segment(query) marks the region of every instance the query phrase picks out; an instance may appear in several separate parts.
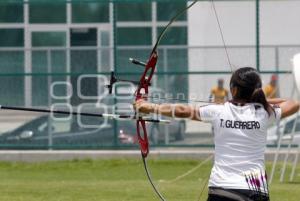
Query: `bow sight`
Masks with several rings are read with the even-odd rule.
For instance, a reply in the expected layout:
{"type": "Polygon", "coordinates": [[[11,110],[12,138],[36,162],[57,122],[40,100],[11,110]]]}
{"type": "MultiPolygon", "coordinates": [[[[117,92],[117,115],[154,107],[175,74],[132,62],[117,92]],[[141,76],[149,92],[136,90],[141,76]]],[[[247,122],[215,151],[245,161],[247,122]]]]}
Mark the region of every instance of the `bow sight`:
{"type": "MultiPolygon", "coordinates": [[[[118,79],[116,76],[114,71],[111,71],[110,76],[110,81],[108,85],[105,86],[108,88],[109,92],[109,94],[112,94],[114,84],[118,82],[129,82],[135,85],[139,85],[141,83],[138,81],[122,79],[118,79]]],[[[141,66],[146,67],[147,64],[138,60],[131,58],[129,58],[129,61],[134,64],[137,65],[141,66]]],[[[151,86],[151,84],[148,85],[151,86]]]]}

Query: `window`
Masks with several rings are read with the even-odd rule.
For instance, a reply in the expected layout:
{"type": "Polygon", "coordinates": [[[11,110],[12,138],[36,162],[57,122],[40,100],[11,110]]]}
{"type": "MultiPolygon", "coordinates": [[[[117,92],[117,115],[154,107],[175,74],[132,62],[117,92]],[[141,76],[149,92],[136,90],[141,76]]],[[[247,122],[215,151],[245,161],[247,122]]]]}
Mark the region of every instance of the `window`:
{"type": "Polygon", "coordinates": [[[18,106],[23,106],[24,104],[24,76],[13,75],[14,73],[22,73],[24,72],[23,68],[24,64],[24,54],[21,50],[17,52],[0,52],[0,72],[3,73],[11,73],[12,75],[8,75],[2,76],[0,78],[0,86],[4,86],[0,88],[0,96],[1,104],[5,105],[18,106]]]}
{"type": "MultiPolygon", "coordinates": [[[[49,72],[54,73],[66,73],[66,50],[57,50],[49,49],[49,52],[44,50],[32,50],[32,73],[47,73],[49,72]]],[[[50,95],[49,90],[50,86],[48,86],[49,78],[52,83],[56,81],[64,81],[66,77],[44,76],[32,76],[32,101],[33,105],[41,106],[48,105],[50,95]]],[[[32,35],[32,47],[66,47],[66,32],[64,31],[51,32],[49,31],[47,32],[44,31],[40,32],[32,32],[31,37],[32,35]]]]}
{"type": "MultiPolygon", "coordinates": [[[[0,85],[6,87],[0,87],[0,97],[2,104],[15,105],[24,105],[24,77],[20,76],[11,76],[1,76],[0,85]]],[[[0,51],[0,73],[24,73],[24,53],[21,49],[20,51],[0,51]]],[[[24,47],[24,33],[23,29],[0,29],[0,47],[24,47]]]]}
{"type": "MultiPolygon", "coordinates": [[[[164,36],[161,42],[161,45],[186,45],[187,43],[187,27],[171,27],[167,32],[165,36],[165,38],[164,36]]],[[[158,27],[158,35],[162,32],[163,28],[164,27],[160,27],[159,29],[158,27]]]]}
{"type": "Polygon", "coordinates": [[[0,29],[0,47],[23,47],[24,45],[24,30],[22,29],[0,29]]]}
{"type": "Polygon", "coordinates": [[[151,16],[151,11],[152,11],[151,7],[151,3],[133,3],[127,2],[125,3],[118,3],[116,4],[117,14],[117,21],[151,21],[152,17],[151,16]]]}
{"type": "Polygon", "coordinates": [[[66,33],[64,32],[33,32],[32,35],[32,46],[35,47],[48,46],[46,47],[53,46],[66,46],[66,33]]]}
{"type": "Polygon", "coordinates": [[[60,2],[52,2],[48,1],[50,2],[42,2],[44,3],[36,2],[30,3],[29,12],[29,22],[32,23],[66,23],[66,3],[60,2]]]}
{"type": "Polygon", "coordinates": [[[75,2],[73,3],[72,4],[72,22],[75,23],[86,23],[105,22],[109,22],[109,5],[108,3],[104,3],[92,2],[93,3],[86,2],[78,3],[80,2],[75,2]]]}
{"type": "MultiPolygon", "coordinates": [[[[118,28],[117,33],[117,45],[122,46],[122,45],[127,46],[125,45],[132,46],[149,46],[149,48],[125,50],[120,48],[117,52],[118,57],[116,62],[118,67],[118,64],[122,64],[122,68],[118,68],[118,72],[140,72],[138,71],[143,69],[139,68],[132,68],[132,63],[128,62],[128,58],[133,57],[138,58],[141,60],[145,60],[148,58],[152,43],[152,29],[147,27],[148,28],[142,28],[138,27],[140,28],[118,28]]],[[[129,79],[137,79],[134,77],[126,78],[129,79]]]]}
{"type": "Polygon", "coordinates": [[[145,27],[147,28],[138,28],[134,27],[136,28],[118,28],[117,31],[117,45],[151,45],[152,43],[152,35],[151,28],[145,27]]]}
{"type": "Polygon", "coordinates": [[[19,51],[0,51],[0,73],[22,73],[24,72],[23,68],[24,60],[24,54],[22,50],[17,50],[19,51]]]}
{"type": "MultiPolygon", "coordinates": [[[[157,20],[160,21],[170,21],[170,19],[176,15],[179,11],[185,8],[186,8],[187,4],[186,2],[178,2],[174,3],[166,2],[157,2],[157,20]]],[[[187,17],[187,13],[185,12],[184,14],[177,19],[177,21],[186,21],[187,17]]]]}
{"type": "MultiPolygon", "coordinates": [[[[41,106],[48,105],[49,97],[48,99],[49,94],[48,87],[48,76],[33,76],[32,79],[32,104],[36,106],[41,106]]],[[[45,51],[32,51],[32,72],[35,73],[47,73],[47,65],[48,61],[47,56],[47,52],[45,51]]]]}
{"type": "Polygon", "coordinates": [[[1,2],[0,5],[0,23],[22,23],[23,21],[23,0],[18,0],[21,2],[15,3],[1,2]]]}
{"type": "MultiPolygon", "coordinates": [[[[71,50],[71,72],[76,73],[97,73],[97,49],[87,50],[82,49],[71,50]]],[[[90,46],[97,47],[97,28],[77,28],[71,30],[71,46],[90,46]]],[[[80,90],[85,92],[89,94],[97,95],[97,91],[96,87],[96,82],[93,80],[88,80],[84,85],[84,89],[78,89],[80,90]]],[[[81,99],[76,92],[76,94],[73,94],[71,101],[73,106],[87,101],[81,99]]],[[[71,83],[75,92],[77,89],[78,76],[71,76],[71,83]]]]}
{"type": "Polygon", "coordinates": [[[166,60],[168,61],[166,65],[167,67],[167,71],[178,72],[188,72],[187,64],[188,62],[188,53],[186,49],[177,49],[171,50],[173,49],[167,51],[167,55],[163,55],[167,58],[166,60]]]}
{"type": "Polygon", "coordinates": [[[97,46],[97,32],[96,28],[77,28],[71,30],[71,46],[97,46]]]}

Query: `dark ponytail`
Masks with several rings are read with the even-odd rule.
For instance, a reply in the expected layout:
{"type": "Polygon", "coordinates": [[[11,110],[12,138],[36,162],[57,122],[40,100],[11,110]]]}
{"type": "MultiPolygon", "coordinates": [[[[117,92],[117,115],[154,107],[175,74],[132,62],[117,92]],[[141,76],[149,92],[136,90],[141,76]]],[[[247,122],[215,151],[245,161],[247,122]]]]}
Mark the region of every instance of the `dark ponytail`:
{"type": "Polygon", "coordinates": [[[236,92],[233,96],[233,102],[250,103],[257,103],[261,105],[267,111],[270,116],[273,111],[273,109],[271,106],[267,101],[266,97],[262,89],[262,82],[259,74],[256,70],[256,69],[249,67],[245,67],[239,69],[234,72],[231,78],[230,83],[230,87],[231,89],[236,88],[236,92]]]}
{"type": "Polygon", "coordinates": [[[272,112],[274,112],[273,108],[271,106],[267,101],[265,94],[262,88],[258,88],[256,89],[255,89],[251,97],[251,102],[256,103],[257,103],[261,104],[268,113],[270,116],[272,112]]]}

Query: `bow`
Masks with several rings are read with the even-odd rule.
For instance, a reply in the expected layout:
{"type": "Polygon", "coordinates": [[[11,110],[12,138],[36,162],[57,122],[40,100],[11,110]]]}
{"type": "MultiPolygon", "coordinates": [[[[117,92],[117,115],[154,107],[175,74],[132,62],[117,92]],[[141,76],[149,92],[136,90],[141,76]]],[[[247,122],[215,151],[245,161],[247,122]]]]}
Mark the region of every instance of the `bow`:
{"type": "MultiPolygon", "coordinates": [[[[136,97],[136,101],[143,99],[147,100],[148,94],[148,88],[150,85],[156,66],[158,58],[158,54],[157,50],[161,40],[174,21],[175,21],[183,14],[189,9],[196,4],[200,0],[195,0],[189,5],[185,8],[178,12],[169,22],[164,28],[158,37],[156,42],[152,49],[147,63],[146,64],[135,59],[131,59],[132,63],[144,66],[145,69],[140,79],[137,89],[135,93],[136,97]]],[[[149,170],[147,165],[146,158],[149,153],[149,144],[147,130],[146,125],[144,120],[137,118],[136,122],[137,134],[144,166],[148,179],[153,188],[155,192],[162,201],[166,200],[158,190],[154,184],[149,170]]],[[[214,0],[211,0],[212,5],[215,15],[221,36],[224,47],[225,48],[226,56],[232,72],[232,67],[230,60],[221,26],[217,12],[215,7],[214,0]]],[[[203,190],[201,193],[202,194],[203,190]]]]}
{"type": "MultiPolygon", "coordinates": [[[[132,63],[140,65],[144,65],[145,69],[140,79],[137,89],[135,93],[136,97],[135,100],[137,101],[141,99],[147,100],[148,93],[148,89],[150,85],[153,75],[155,71],[158,58],[158,54],[157,50],[161,40],[167,31],[171,26],[173,22],[190,8],[197,3],[198,0],[196,0],[188,6],[177,13],[164,28],[157,39],[157,40],[151,51],[148,61],[145,65],[144,63],[131,58],[132,63]]],[[[136,123],[137,135],[144,167],[146,174],[150,183],[158,197],[163,201],[165,201],[165,199],[159,191],[153,182],[150,172],[147,165],[146,158],[149,153],[149,143],[146,125],[146,123],[143,119],[137,118],[136,123]]]]}
{"type": "MultiPolygon", "coordinates": [[[[158,58],[158,54],[157,50],[160,43],[162,39],[167,31],[176,20],[200,0],[195,0],[185,8],[184,8],[177,13],[169,22],[164,28],[158,37],[151,51],[148,61],[144,63],[134,59],[130,59],[133,64],[140,65],[145,68],[138,82],[133,82],[137,85],[137,89],[135,93],[136,98],[134,99],[137,101],[141,99],[147,100],[148,96],[148,90],[153,76],[155,71],[158,58]]],[[[154,184],[149,170],[147,164],[146,159],[149,153],[149,143],[147,130],[146,121],[158,123],[163,122],[163,120],[152,119],[135,114],[133,119],[136,119],[136,123],[137,135],[144,167],[149,181],[151,184],[155,192],[162,201],[166,200],[158,190],[154,184]]],[[[73,112],[69,112],[52,110],[44,109],[26,108],[16,107],[2,106],[1,109],[13,110],[17,110],[39,112],[53,113],[66,114],[81,115],[103,117],[117,118],[125,119],[132,118],[132,116],[126,115],[100,114],[96,114],[73,112]]],[[[219,20],[214,3],[214,0],[211,1],[215,14],[221,35],[223,44],[225,49],[228,62],[232,71],[231,63],[229,57],[219,20]]],[[[109,90],[109,93],[112,93],[112,89],[115,82],[120,81],[119,79],[118,81],[112,71],[110,82],[107,86],[109,90]]],[[[126,81],[128,80],[120,80],[122,81],[126,81]]],[[[202,102],[207,102],[205,101],[199,101],[202,102]]]]}

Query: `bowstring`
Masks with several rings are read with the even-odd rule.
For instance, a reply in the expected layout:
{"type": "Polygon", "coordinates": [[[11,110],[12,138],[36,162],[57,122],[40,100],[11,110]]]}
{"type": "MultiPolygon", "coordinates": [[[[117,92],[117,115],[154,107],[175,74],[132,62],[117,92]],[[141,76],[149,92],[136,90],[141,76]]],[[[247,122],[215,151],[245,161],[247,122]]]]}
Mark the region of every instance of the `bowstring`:
{"type": "MultiPolygon", "coordinates": [[[[214,0],[211,0],[211,3],[213,11],[215,16],[219,31],[224,48],[226,57],[231,71],[233,74],[233,68],[229,54],[226,43],[224,35],[221,24],[217,11],[214,0]]],[[[209,176],[205,181],[205,182],[201,189],[199,197],[198,196],[198,201],[202,200],[201,199],[206,186],[207,186],[209,180],[209,176]]]]}
{"type": "Polygon", "coordinates": [[[202,197],[204,191],[208,183],[209,179],[209,177],[205,179],[205,182],[202,187],[200,193],[199,198],[198,196],[198,201],[200,201],[202,197]]]}
{"type": "Polygon", "coordinates": [[[211,0],[211,3],[214,13],[217,23],[220,34],[224,48],[227,59],[227,61],[230,67],[231,71],[232,72],[233,72],[233,68],[229,54],[225,39],[224,35],[220,21],[219,16],[217,12],[217,11],[214,0],[211,0]]]}

